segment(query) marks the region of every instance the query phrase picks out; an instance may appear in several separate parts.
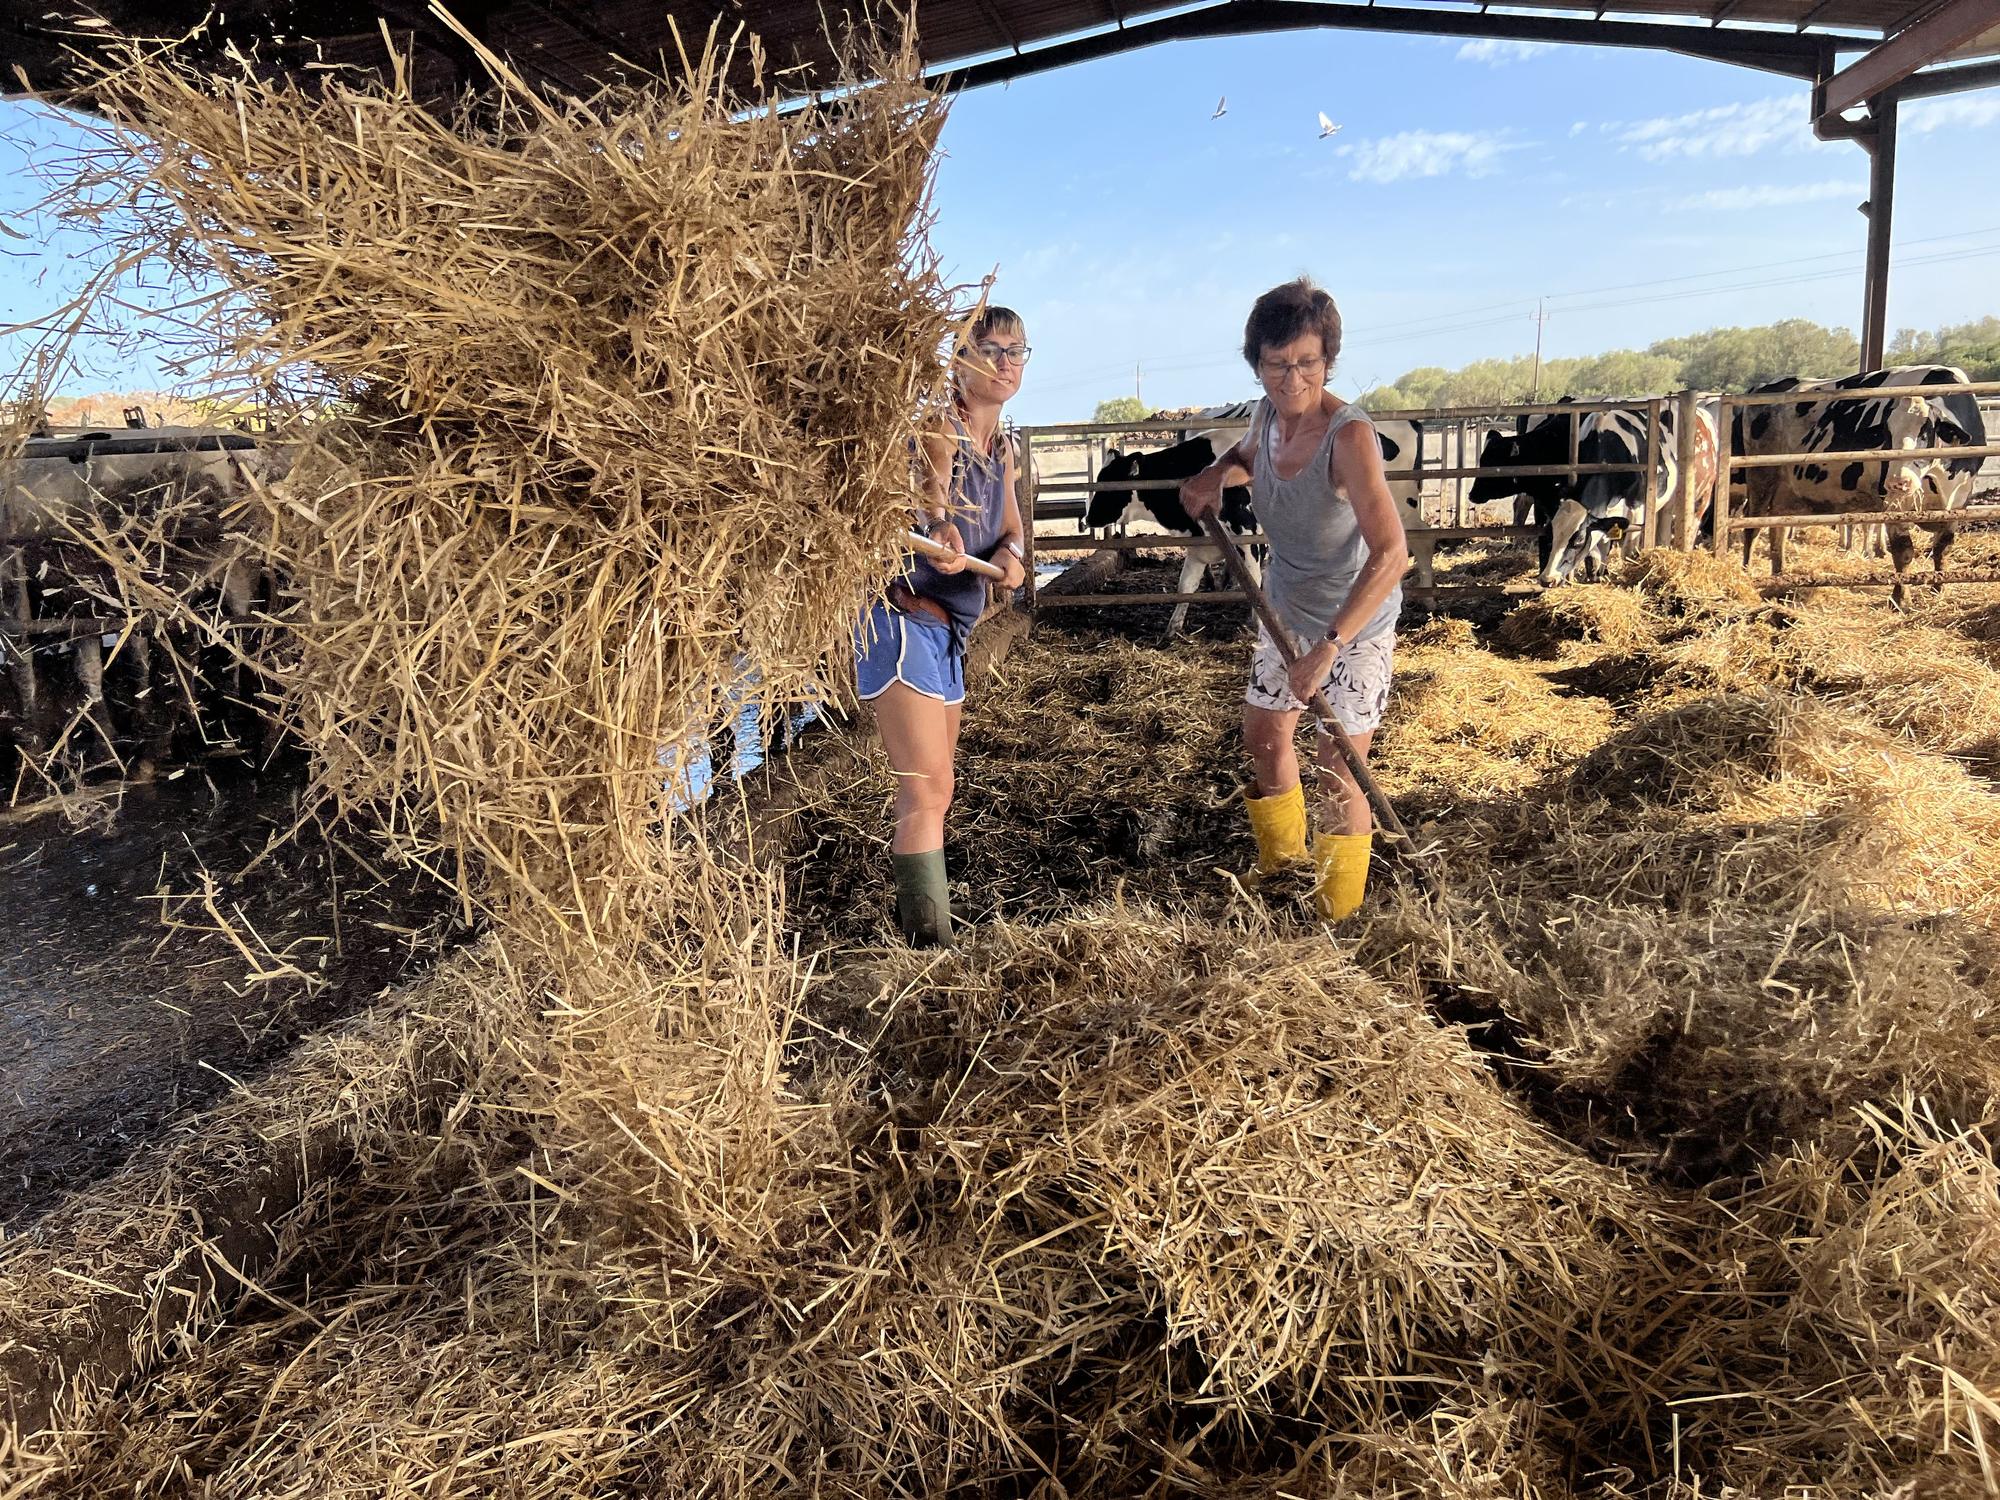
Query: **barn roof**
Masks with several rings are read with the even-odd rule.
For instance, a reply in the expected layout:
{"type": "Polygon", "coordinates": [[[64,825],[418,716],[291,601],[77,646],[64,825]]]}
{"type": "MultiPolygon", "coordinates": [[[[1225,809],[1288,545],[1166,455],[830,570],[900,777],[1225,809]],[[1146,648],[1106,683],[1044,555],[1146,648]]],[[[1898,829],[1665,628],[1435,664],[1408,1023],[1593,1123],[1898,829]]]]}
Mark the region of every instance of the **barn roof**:
{"type": "MultiPolygon", "coordinates": [[[[1656,47],[1817,79],[1833,71],[1834,50],[1865,50],[1943,11],[1957,23],[1934,28],[1917,65],[1981,57],[2000,50],[2000,0],[1620,0],[1614,10],[1583,0],[1558,0],[1529,9],[1467,0],[1216,0],[1190,6],[1147,0],[915,0],[921,51],[928,69],[973,86],[1173,39],[1323,27],[1656,47]]],[[[838,8],[806,0],[457,0],[453,13],[526,76],[567,92],[673,65],[676,30],[693,47],[716,21],[758,34],[776,63],[823,70],[829,58],[824,17],[838,8]]],[[[252,43],[281,70],[303,70],[316,63],[378,64],[384,56],[383,28],[414,53],[421,81],[444,92],[475,75],[466,47],[417,0],[231,0],[212,29],[216,46],[252,43]]],[[[0,0],[0,75],[12,86],[16,67],[38,88],[61,88],[67,82],[61,0],[0,0]]],[[[213,0],[89,0],[104,28],[83,34],[179,35],[202,23],[213,0]]],[[[1968,82],[1984,82],[1988,65],[1964,72],[1968,82]]]]}

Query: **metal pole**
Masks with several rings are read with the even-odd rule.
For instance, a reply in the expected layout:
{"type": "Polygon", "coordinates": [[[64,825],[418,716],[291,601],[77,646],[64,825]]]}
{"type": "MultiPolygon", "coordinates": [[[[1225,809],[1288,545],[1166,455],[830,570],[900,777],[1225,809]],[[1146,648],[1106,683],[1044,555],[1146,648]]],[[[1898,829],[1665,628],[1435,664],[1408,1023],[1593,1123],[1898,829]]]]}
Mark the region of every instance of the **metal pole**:
{"type": "Polygon", "coordinates": [[[1875,124],[1874,139],[1867,145],[1871,153],[1864,310],[1861,344],[1861,367],[1864,372],[1883,368],[1886,356],[1886,325],[1897,140],[1897,102],[1892,93],[1870,100],[1870,112],[1875,124]]]}
{"type": "Polygon", "coordinates": [[[1546,322],[1545,299],[1538,299],[1537,312],[1534,316],[1537,331],[1536,336],[1531,394],[1530,403],[1539,401],[1539,382],[1541,366],[1543,329],[1546,322]]]}
{"type": "Polygon", "coordinates": [[[1566,477],[1573,496],[1580,476],[1575,472],[1580,460],[1581,417],[1575,413],[1571,413],[1568,418],[1568,459],[1569,471],[1566,477]]]}
{"type": "MultiPolygon", "coordinates": [[[[1323,693],[1315,691],[1309,705],[1324,732],[1329,734],[1374,812],[1377,821],[1408,860],[1420,884],[1432,896],[1440,894],[1432,872],[1392,806],[1372,776],[1350,737],[1339,723],[1323,693]]],[[[1220,548],[1233,575],[1288,667],[1299,656],[1290,634],[1272,608],[1258,582],[1249,573],[1236,542],[1213,515],[1203,517],[1202,524],[1207,537],[1220,548]]]]}
{"type": "MultiPolygon", "coordinates": [[[[1466,525],[1465,514],[1468,480],[1461,474],[1454,479],[1453,526],[1466,525]]],[[[1456,460],[1454,467],[1462,470],[1468,466],[1466,458],[1467,423],[1461,418],[1455,423],[1456,443],[1456,460]]]]}

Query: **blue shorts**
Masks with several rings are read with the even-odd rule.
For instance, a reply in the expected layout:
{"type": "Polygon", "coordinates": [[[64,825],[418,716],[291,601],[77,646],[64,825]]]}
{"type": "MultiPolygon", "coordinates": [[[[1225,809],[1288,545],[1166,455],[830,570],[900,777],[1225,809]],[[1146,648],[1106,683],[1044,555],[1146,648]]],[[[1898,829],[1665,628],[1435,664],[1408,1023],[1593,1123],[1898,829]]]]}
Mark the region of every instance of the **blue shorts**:
{"type": "Polygon", "coordinates": [[[862,701],[874,700],[899,680],[913,691],[951,706],[964,702],[964,650],[949,627],[922,615],[904,613],[881,599],[866,613],[856,631],[855,650],[858,690],[862,701]]]}

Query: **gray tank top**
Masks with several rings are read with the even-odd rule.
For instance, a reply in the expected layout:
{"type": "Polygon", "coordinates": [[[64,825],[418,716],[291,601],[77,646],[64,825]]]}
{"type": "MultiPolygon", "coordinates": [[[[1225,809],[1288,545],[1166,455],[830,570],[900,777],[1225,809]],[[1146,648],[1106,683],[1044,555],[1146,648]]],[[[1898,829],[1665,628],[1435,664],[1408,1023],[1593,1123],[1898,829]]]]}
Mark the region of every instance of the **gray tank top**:
{"type": "MultiPolygon", "coordinates": [[[[1335,414],[1312,457],[1293,479],[1281,478],[1277,470],[1274,414],[1268,398],[1260,400],[1250,428],[1256,452],[1251,502],[1261,529],[1269,538],[1269,562],[1264,581],[1272,605],[1282,621],[1307,645],[1322,638],[1347,598],[1370,552],[1348,497],[1330,478],[1330,455],[1337,432],[1354,420],[1373,427],[1363,410],[1350,402],[1335,414]]],[[[1393,630],[1402,606],[1400,583],[1354,638],[1366,641],[1393,630]]]]}

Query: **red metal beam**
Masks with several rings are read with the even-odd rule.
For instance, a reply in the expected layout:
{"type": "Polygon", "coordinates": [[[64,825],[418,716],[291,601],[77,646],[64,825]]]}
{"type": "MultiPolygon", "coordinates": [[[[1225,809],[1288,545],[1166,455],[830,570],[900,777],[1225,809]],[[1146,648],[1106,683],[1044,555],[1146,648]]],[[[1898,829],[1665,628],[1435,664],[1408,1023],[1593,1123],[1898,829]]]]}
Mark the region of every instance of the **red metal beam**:
{"type": "Polygon", "coordinates": [[[1822,115],[1837,115],[1880,95],[1928,65],[1946,59],[1959,48],[2000,24],[2000,0],[1948,0],[1936,10],[1899,32],[1826,80],[1822,115]]]}

